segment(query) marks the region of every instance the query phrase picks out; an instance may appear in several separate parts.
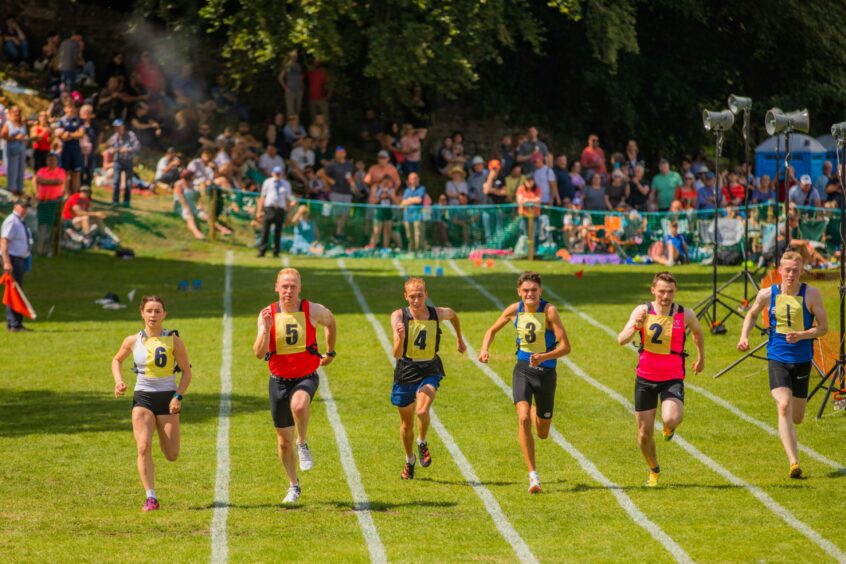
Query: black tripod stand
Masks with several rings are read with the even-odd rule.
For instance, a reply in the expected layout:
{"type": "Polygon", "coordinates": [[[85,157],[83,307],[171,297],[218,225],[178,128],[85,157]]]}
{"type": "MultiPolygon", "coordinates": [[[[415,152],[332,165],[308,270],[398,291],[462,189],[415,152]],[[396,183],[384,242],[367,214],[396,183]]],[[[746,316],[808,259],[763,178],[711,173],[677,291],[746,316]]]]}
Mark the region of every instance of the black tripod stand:
{"type": "Polygon", "coordinates": [[[809,400],[820,390],[825,386],[826,390],[816,418],[821,418],[826,405],[833,393],[835,397],[835,405],[842,401],[846,386],[846,342],[843,337],[846,333],[846,283],[846,216],[846,189],[844,189],[844,175],[846,171],[846,137],[840,132],[840,136],[833,127],[833,135],[838,136],[837,145],[840,156],[840,182],[841,188],[839,209],[840,213],[839,234],[840,238],[839,281],[839,355],[834,365],[822,378],[808,396],[809,400]]]}

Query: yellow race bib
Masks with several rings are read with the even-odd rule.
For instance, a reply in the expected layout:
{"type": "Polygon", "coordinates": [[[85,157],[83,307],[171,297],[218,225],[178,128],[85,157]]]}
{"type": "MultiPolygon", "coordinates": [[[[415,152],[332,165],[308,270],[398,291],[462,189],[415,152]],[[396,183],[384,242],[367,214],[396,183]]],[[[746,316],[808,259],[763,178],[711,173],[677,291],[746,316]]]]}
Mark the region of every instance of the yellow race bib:
{"type": "Polygon", "coordinates": [[[405,351],[405,356],[413,360],[430,360],[434,358],[436,354],[437,324],[436,320],[419,320],[409,319],[407,327],[407,335],[405,351]]]}
{"type": "Polygon", "coordinates": [[[306,322],[304,312],[299,311],[294,313],[280,312],[276,313],[274,317],[276,354],[282,355],[299,353],[306,351],[306,322]]]}
{"type": "Polygon", "coordinates": [[[518,312],[517,331],[521,351],[531,354],[536,353],[545,353],[547,349],[545,338],[545,314],[542,312],[525,312],[518,312]]]}
{"type": "Polygon", "coordinates": [[[780,293],[776,297],[775,311],[776,321],[776,333],[783,334],[790,332],[794,332],[803,331],[807,329],[804,324],[804,319],[803,304],[804,300],[802,296],[785,295],[780,293]]]}
{"type": "Polygon", "coordinates": [[[160,378],[172,376],[174,372],[173,342],[174,336],[148,337],[144,343],[147,350],[146,362],[144,375],[149,378],[160,378]]]}
{"type": "Polygon", "coordinates": [[[643,346],[644,350],[655,354],[666,355],[671,354],[671,346],[673,330],[673,316],[664,316],[652,314],[648,314],[644,326],[644,341],[643,346]]]}

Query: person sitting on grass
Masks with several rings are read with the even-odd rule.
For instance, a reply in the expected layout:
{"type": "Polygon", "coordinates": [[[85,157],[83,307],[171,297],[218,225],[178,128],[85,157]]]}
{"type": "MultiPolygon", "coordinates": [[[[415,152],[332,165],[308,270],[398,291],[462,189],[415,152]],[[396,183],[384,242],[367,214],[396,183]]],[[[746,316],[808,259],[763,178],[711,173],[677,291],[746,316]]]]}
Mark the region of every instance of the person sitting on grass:
{"type": "Polygon", "coordinates": [[[663,243],[664,247],[664,252],[663,256],[656,255],[654,258],[655,262],[669,266],[680,263],[685,263],[689,261],[688,245],[684,236],[679,233],[679,226],[678,221],[672,221],[669,226],[668,233],[665,234],[663,243]]]}
{"type": "Polygon", "coordinates": [[[189,230],[196,239],[200,240],[204,240],[205,236],[198,228],[196,219],[206,219],[205,214],[197,207],[197,203],[200,193],[193,188],[194,172],[188,169],[184,169],[180,175],[180,179],[173,185],[173,190],[175,209],[176,213],[181,216],[186,223],[189,230]]]}
{"type": "Polygon", "coordinates": [[[86,243],[90,244],[93,233],[97,229],[103,230],[106,216],[105,212],[101,211],[90,211],[91,200],[90,195],[91,191],[90,187],[83,185],[77,193],[71,195],[66,201],[64,206],[62,215],[65,229],[71,232],[65,231],[72,239],[76,238],[71,233],[81,232],[82,236],[86,239],[86,243]]]}
{"type": "Polygon", "coordinates": [[[319,256],[323,254],[324,248],[319,241],[319,230],[315,222],[310,219],[310,214],[308,206],[300,204],[291,220],[293,226],[294,236],[293,245],[291,249],[292,253],[297,254],[314,255],[319,256]]]}

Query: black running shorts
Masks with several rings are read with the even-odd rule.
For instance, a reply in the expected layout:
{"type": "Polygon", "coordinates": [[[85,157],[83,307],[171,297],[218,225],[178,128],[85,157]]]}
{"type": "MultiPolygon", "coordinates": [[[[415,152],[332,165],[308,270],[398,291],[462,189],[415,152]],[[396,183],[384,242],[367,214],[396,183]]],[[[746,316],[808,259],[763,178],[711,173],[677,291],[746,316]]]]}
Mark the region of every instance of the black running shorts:
{"type": "Polygon", "coordinates": [[[158,392],[138,391],[134,391],[132,408],[139,407],[147,409],[157,416],[164,415],[171,415],[169,410],[170,402],[174,396],[175,391],[162,391],[158,392]]]}
{"type": "Polygon", "coordinates": [[[811,361],[791,364],[768,359],[769,384],[771,390],[781,387],[791,388],[793,397],[804,399],[808,397],[808,392],[811,368],[811,361]]]}
{"type": "Polygon", "coordinates": [[[670,398],[674,398],[684,403],[684,381],[681,379],[676,379],[658,382],[644,379],[638,376],[635,382],[635,412],[648,411],[657,408],[659,396],[662,402],[670,398]]]}
{"type": "Polygon", "coordinates": [[[269,395],[271,412],[275,427],[280,428],[290,427],[294,425],[294,421],[290,405],[291,399],[295,392],[301,390],[307,392],[311,400],[319,387],[319,377],[316,372],[301,378],[291,379],[279,378],[271,375],[269,381],[269,395]]]}
{"type": "Polygon", "coordinates": [[[519,402],[527,401],[531,406],[534,398],[537,416],[542,419],[551,419],[553,415],[557,377],[556,370],[552,368],[540,367],[531,367],[528,362],[518,361],[513,370],[512,393],[513,401],[515,405],[519,402]]]}

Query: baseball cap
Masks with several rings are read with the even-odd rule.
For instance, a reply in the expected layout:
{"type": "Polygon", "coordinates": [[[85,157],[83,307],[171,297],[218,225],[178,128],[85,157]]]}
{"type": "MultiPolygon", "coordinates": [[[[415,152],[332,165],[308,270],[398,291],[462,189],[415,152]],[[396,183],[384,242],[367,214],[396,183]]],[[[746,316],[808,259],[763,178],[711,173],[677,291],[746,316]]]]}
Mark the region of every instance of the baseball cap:
{"type": "Polygon", "coordinates": [[[118,126],[122,126],[124,125],[124,121],[122,119],[118,118],[112,122],[112,126],[116,127],[118,126]]]}
{"type": "Polygon", "coordinates": [[[533,162],[543,162],[544,160],[544,158],[542,154],[540,153],[536,153],[533,157],[533,162]]]}
{"type": "Polygon", "coordinates": [[[714,173],[709,171],[709,172],[706,173],[706,179],[713,179],[715,178],[715,174],[714,173]]]}
{"type": "Polygon", "coordinates": [[[335,147],[335,152],[345,151],[345,147],[339,145],[335,147]]]}
{"type": "Polygon", "coordinates": [[[669,161],[665,158],[661,158],[659,161],[659,165],[662,164],[669,164],[669,161]]]}
{"type": "Polygon", "coordinates": [[[377,153],[377,157],[382,158],[389,158],[390,156],[387,150],[381,150],[377,153]]]}
{"type": "Polygon", "coordinates": [[[471,165],[474,166],[478,164],[485,164],[485,163],[484,159],[480,156],[476,156],[475,155],[471,162],[471,165]]]}
{"type": "Polygon", "coordinates": [[[710,172],[710,171],[707,166],[703,166],[698,169],[698,174],[706,174],[710,172]]]}
{"type": "Polygon", "coordinates": [[[689,172],[685,173],[685,178],[688,179],[686,178],[694,179],[695,177],[693,173],[688,171],[689,172]]]}
{"type": "Polygon", "coordinates": [[[80,192],[86,192],[90,193],[91,191],[91,190],[90,186],[86,185],[82,185],[79,189],[80,192]]]}
{"type": "Polygon", "coordinates": [[[803,184],[811,184],[812,180],[810,176],[806,174],[801,176],[800,181],[803,184]]]}
{"type": "Polygon", "coordinates": [[[284,172],[283,167],[279,166],[274,166],[272,170],[272,173],[275,174],[281,174],[284,172]]]}

